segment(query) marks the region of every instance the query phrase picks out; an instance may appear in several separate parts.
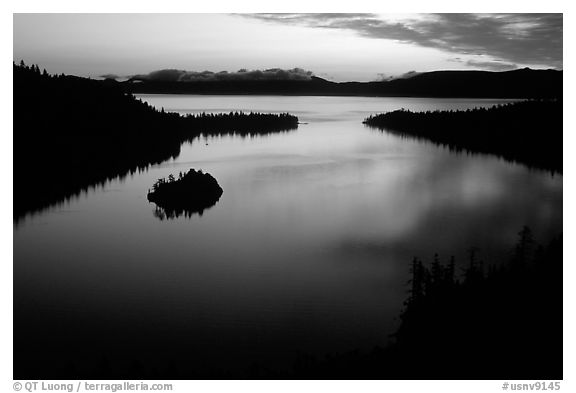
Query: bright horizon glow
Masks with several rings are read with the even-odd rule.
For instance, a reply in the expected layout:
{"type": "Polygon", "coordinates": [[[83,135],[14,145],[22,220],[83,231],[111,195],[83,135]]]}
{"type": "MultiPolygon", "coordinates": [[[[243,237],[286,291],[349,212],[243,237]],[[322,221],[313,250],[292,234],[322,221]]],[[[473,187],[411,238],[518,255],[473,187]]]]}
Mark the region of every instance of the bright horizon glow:
{"type": "Polygon", "coordinates": [[[562,24],[546,15],[540,20],[518,14],[508,15],[483,15],[470,21],[470,16],[455,14],[434,15],[428,14],[257,14],[253,15],[211,14],[14,14],[13,60],[37,64],[51,72],[93,77],[109,74],[125,77],[165,69],[180,69],[190,71],[235,71],[239,69],[300,68],[311,71],[317,76],[336,81],[367,81],[399,76],[411,71],[423,72],[437,70],[471,69],[500,70],[528,67],[537,68],[562,68],[562,54],[549,49],[551,41],[562,44],[562,24]],[[505,40],[481,36],[485,29],[491,29],[509,40],[518,40],[514,45],[504,46],[505,40]],[[524,39],[533,31],[539,32],[546,28],[542,39],[524,39]]]}

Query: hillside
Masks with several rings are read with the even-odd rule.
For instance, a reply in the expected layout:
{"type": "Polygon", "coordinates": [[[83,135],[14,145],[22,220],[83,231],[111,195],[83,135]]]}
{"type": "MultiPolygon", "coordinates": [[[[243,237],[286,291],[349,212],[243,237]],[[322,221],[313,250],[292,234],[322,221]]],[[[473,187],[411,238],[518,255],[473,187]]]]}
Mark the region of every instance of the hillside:
{"type": "Polygon", "coordinates": [[[479,108],[463,111],[440,111],[414,112],[406,110],[399,110],[371,116],[363,122],[369,126],[404,136],[425,139],[455,150],[463,150],[476,153],[485,153],[497,155],[511,161],[522,163],[528,166],[562,173],[562,151],[563,142],[562,113],[562,100],[533,100],[495,106],[490,108],[479,108]]]}
{"type": "Polygon", "coordinates": [[[562,98],[562,71],[521,69],[503,72],[473,71],[440,71],[423,73],[406,79],[376,82],[350,82],[338,83],[315,77],[305,80],[236,80],[214,81],[171,81],[138,79],[122,82],[127,90],[136,93],[192,94],[253,95],[303,95],[348,96],[392,96],[477,98],[562,98]]]}
{"type": "Polygon", "coordinates": [[[111,179],[141,170],[179,155],[181,143],[202,134],[236,134],[245,135],[286,131],[297,127],[298,118],[287,114],[236,113],[222,114],[207,114],[183,116],[158,110],[124,91],[121,84],[112,80],[101,81],[65,75],[49,75],[46,71],[41,72],[37,66],[27,66],[23,64],[13,66],[14,85],[14,218],[18,219],[29,213],[37,211],[70,198],[111,179]]]}

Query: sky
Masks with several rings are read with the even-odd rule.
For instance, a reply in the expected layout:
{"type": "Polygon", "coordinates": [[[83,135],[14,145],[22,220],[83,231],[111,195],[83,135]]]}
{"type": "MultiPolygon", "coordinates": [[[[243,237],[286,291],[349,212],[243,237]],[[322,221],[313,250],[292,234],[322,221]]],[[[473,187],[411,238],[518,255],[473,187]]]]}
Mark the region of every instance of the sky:
{"type": "Polygon", "coordinates": [[[37,64],[52,73],[62,73],[94,77],[105,75],[129,77],[166,69],[190,70],[189,76],[206,70],[214,72],[240,70],[293,69],[335,81],[368,81],[400,77],[408,73],[438,70],[471,69],[499,71],[528,67],[562,69],[563,14],[341,14],[14,14],[13,59],[37,64]]]}

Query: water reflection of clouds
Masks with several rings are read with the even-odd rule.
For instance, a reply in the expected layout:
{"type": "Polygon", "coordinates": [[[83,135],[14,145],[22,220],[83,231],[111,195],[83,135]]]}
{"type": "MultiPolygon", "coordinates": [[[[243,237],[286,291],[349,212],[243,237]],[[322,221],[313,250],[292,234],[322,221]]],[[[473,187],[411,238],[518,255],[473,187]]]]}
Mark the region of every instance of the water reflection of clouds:
{"type": "Polygon", "coordinates": [[[437,156],[436,160],[428,160],[427,165],[407,166],[404,176],[409,180],[394,188],[393,194],[402,194],[403,198],[382,197],[395,213],[387,222],[388,230],[373,236],[343,236],[335,249],[337,253],[354,254],[358,257],[379,255],[384,260],[396,259],[401,256],[406,264],[413,255],[430,256],[435,252],[440,252],[447,256],[453,253],[463,255],[469,246],[479,246],[486,256],[504,256],[516,239],[516,234],[524,224],[531,226],[542,241],[562,231],[562,177],[553,178],[544,173],[537,174],[518,165],[511,165],[495,159],[484,157],[464,158],[460,155],[437,156]]]}

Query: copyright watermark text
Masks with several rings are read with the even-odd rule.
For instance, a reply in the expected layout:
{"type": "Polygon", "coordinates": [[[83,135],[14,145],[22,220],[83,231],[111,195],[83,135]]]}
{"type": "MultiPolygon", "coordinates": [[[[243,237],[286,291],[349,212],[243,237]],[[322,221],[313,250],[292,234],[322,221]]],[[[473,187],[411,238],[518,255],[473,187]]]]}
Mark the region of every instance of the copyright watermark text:
{"type": "Polygon", "coordinates": [[[510,390],[515,391],[553,391],[560,390],[560,382],[542,381],[543,382],[521,383],[514,383],[504,382],[502,385],[502,390],[506,391],[510,390]]]}
{"type": "Polygon", "coordinates": [[[66,392],[70,393],[75,392],[121,392],[125,391],[129,392],[134,391],[173,391],[173,385],[169,383],[123,382],[110,383],[98,382],[91,382],[81,381],[64,383],[40,381],[30,381],[28,382],[14,382],[13,387],[14,391],[36,392],[40,391],[55,392],[66,392]]]}

